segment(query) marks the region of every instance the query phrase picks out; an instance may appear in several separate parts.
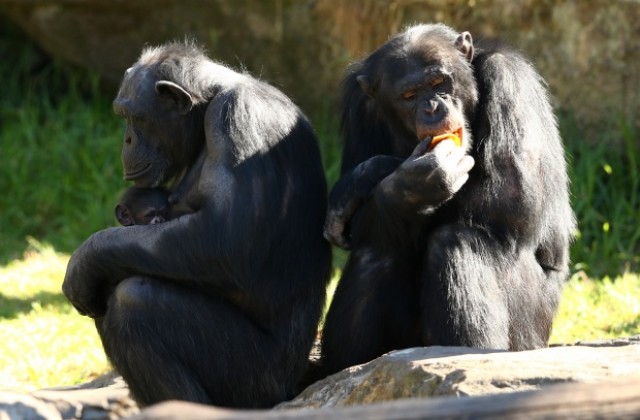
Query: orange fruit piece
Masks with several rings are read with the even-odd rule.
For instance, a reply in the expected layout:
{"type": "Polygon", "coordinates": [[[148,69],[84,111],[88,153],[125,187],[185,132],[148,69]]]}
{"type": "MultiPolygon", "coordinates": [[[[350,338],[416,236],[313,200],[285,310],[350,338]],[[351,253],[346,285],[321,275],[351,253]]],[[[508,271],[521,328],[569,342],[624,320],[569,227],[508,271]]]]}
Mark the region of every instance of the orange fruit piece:
{"type": "Polygon", "coordinates": [[[458,134],[452,133],[446,133],[444,134],[443,134],[432,137],[431,142],[429,148],[430,150],[434,148],[438,143],[446,139],[450,139],[454,142],[456,146],[460,147],[462,144],[461,138],[458,134]]]}

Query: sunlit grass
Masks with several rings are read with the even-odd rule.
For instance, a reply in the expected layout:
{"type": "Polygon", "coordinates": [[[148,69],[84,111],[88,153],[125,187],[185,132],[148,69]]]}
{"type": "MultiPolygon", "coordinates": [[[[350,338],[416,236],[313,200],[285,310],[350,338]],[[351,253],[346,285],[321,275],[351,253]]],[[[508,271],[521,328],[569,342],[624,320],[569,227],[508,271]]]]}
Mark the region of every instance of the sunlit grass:
{"type": "Polygon", "coordinates": [[[9,389],[25,391],[84,382],[108,371],[109,367],[93,323],[90,319],[79,315],[61,294],[60,289],[69,256],[58,254],[51,248],[35,244],[36,248],[26,253],[23,259],[13,261],[4,267],[0,267],[0,350],[0,389],[9,389]]]}
{"type": "Polygon", "coordinates": [[[557,316],[553,328],[550,343],[570,343],[580,340],[584,341],[634,335],[640,334],[640,275],[628,273],[614,279],[606,277],[597,282],[580,275],[574,275],[565,288],[557,316]]]}

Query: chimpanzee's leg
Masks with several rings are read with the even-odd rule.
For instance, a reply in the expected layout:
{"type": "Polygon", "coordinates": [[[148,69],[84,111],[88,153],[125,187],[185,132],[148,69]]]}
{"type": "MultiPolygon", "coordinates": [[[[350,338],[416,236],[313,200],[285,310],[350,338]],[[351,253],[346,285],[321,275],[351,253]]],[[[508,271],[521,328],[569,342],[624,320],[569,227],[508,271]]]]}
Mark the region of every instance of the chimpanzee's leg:
{"type": "Polygon", "coordinates": [[[392,350],[420,345],[419,313],[416,265],[404,260],[404,256],[392,255],[383,255],[373,249],[365,247],[353,251],[337,288],[323,328],[322,351],[322,368],[326,375],[350,366],[363,363],[392,350]]]}
{"type": "Polygon", "coordinates": [[[430,236],[425,261],[422,300],[423,335],[425,344],[452,345],[462,345],[480,348],[522,350],[546,347],[549,338],[551,327],[566,274],[563,270],[554,271],[553,266],[566,267],[567,256],[562,253],[565,248],[558,246],[559,254],[552,259],[552,248],[544,256],[542,251],[523,247],[516,250],[515,245],[501,244],[481,230],[451,225],[441,227],[430,236]],[[539,261],[541,255],[545,257],[546,273],[539,261]]]}
{"type": "Polygon", "coordinates": [[[274,341],[236,308],[221,299],[158,280],[142,277],[131,277],[118,284],[110,299],[107,313],[96,322],[107,356],[128,384],[135,399],[143,406],[171,399],[176,399],[223,406],[242,407],[269,407],[289,397],[294,382],[273,362],[282,358],[283,349],[278,349],[274,341]]]}
{"type": "Polygon", "coordinates": [[[460,345],[480,348],[509,349],[509,276],[499,268],[518,263],[515,261],[504,261],[504,256],[499,253],[503,250],[488,239],[478,230],[453,225],[440,227],[430,235],[424,261],[423,288],[421,296],[423,339],[425,345],[460,345]]]}

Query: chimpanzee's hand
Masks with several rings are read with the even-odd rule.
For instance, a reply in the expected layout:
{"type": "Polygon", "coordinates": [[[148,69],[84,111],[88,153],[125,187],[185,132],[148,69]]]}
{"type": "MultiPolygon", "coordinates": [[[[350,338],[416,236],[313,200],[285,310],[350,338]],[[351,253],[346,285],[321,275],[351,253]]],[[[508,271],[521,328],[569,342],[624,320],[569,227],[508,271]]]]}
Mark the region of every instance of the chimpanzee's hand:
{"type": "Polygon", "coordinates": [[[363,162],[354,168],[351,172],[344,174],[332,190],[330,195],[327,215],[324,227],[324,235],[327,240],[344,249],[350,249],[350,233],[347,226],[356,211],[369,196],[372,190],[386,177],[398,168],[403,160],[390,156],[375,156],[363,162]]]}
{"type": "Polygon", "coordinates": [[[452,140],[444,140],[436,145],[432,151],[428,151],[429,141],[421,141],[408,159],[406,159],[394,173],[384,179],[380,184],[380,191],[385,202],[395,207],[402,213],[406,212],[413,213],[417,212],[425,214],[430,212],[448,200],[465,184],[469,177],[468,173],[474,165],[474,159],[470,156],[465,154],[464,149],[457,147],[452,140]]]}
{"type": "Polygon", "coordinates": [[[106,298],[104,290],[105,286],[103,279],[99,276],[104,273],[97,267],[98,259],[100,256],[99,245],[104,238],[102,236],[104,231],[93,233],[72,255],[68,264],[62,288],[64,294],[80,314],[96,318],[103,315],[106,310],[106,298]]]}

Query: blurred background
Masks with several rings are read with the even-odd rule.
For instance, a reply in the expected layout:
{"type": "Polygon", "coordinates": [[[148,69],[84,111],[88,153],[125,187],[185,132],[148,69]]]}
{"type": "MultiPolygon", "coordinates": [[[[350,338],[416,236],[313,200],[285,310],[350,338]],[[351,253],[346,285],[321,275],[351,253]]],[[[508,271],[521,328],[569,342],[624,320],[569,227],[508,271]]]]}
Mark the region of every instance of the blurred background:
{"type": "MultiPolygon", "coordinates": [[[[572,198],[579,225],[571,252],[572,278],[566,289],[552,338],[556,342],[637,334],[640,326],[640,42],[640,0],[395,0],[136,0],[0,0],[0,337],[0,388],[28,389],[80,382],[108,369],[91,321],[76,314],[59,292],[68,254],[93,232],[115,224],[113,210],[117,196],[126,186],[121,176],[120,149],[124,125],[110,110],[122,72],[134,62],[143,47],[176,39],[193,38],[206,47],[212,58],[274,84],[295,100],[311,118],[318,132],[329,186],[337,179],[340,157],[337,113],[341,78],[346,65],[376,48],[395,32],[412,23],[443,22],[461,31],[469,30],[475,38],[496,37],[508,41],[527,54],[548,83],[566,147],[572,183],[572,198]]],[[[336,252],[335,273],[338,278],[344,255],[336,252]]]]}

